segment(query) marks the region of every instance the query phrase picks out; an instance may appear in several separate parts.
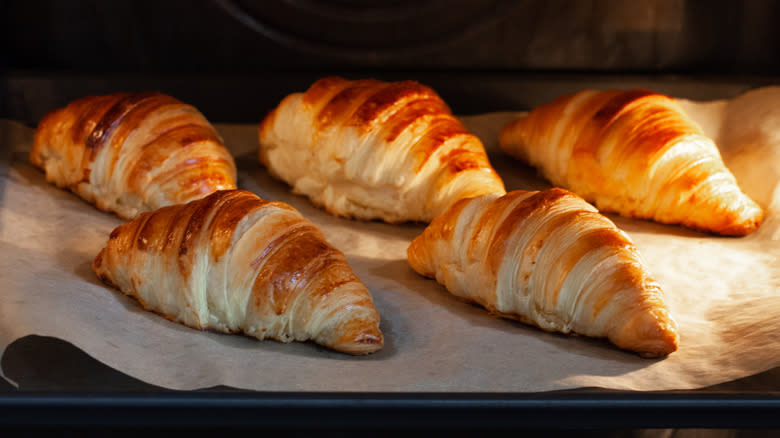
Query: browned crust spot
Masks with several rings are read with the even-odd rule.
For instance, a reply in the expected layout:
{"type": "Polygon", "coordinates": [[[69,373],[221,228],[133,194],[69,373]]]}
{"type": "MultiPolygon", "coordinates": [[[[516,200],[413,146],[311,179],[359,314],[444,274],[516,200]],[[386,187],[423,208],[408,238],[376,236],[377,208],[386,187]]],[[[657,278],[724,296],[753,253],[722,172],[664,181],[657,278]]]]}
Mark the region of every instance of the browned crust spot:
{"type": "Polygon", "coordinates": [[[125,116],[133,110],[137,105],[145,100],[153,97],[162,96],[160,93],[150,92],[144,93],[132,93],[115,95],[119,98],[114,103],[97,122],[94,128],[84,142],[85,146],[89,149],[100,149],[113,131],[122,121],[125,116]]]}
{"type": "Polygon", "coordinates": [[[417,164],[415,171],[422,169],[426,163],[435,152],[449,140],[457,136],[469,136],[471,135],[461,123],[453,117],[448,118],[440,118],[431,122],[426,133],[413,148],[417,164]]]}
{"type": "Polygon", "coordinates": [[[480,152],[476,152],[472,150],[463,148],[458,148],[452,150],[440,158],[440,162],[447,165],[448,169],[451,173],[456,174],[462,171],[484,168],[489,168],[486,155],[480,152]]]}
{"type": "Polygon", "coordinates": [[[359,127],[365,132],[371,129],[374,123],[386,112],[399,105],[408,105],[408,103],[417,99],[422,99],[429,98],[436,95],[431,89],[413,81],[402,81],[404,82],[382,83],[375,85],[377,92],[369,96],[356,110],[347,125],[359,127]]]}
{"type": "Polygon", "coordinates": [[[314,124],[317,131],[323,131],[334,124],[343,123],[348,115],[347,112],[355,107],[358,98],[369,90],[371,90],[387,84],[372,80],[351,81],[341,90],[335,94],[319,112],[314,119],[314,124]]]}
{"type": "Polygon", "coordinates": [[[255,210],[268,206],[270,202],[261,199],[252,193],[240,190],[232,191],[232,196],[229,202],[225,202],[218,215],[216,215],[211,225],[211,249],[212,257],[215,262],[221,258],[228,249],[233,237],[236,228],[241,220],[255,210]]]}
{"type": "Polygon", "coordinates": [[[388,118],[384,124],[386,131],[384,140],[389,144],[396,140],[404,131],[418,119],[425,117],[448,115],[450,110],[443,101],[437,96],[426,96],[423,98],[410,102],[398,111],[388,118]]]}
{"type": "Polygon", "coordinates": [[[659,94],[645,89],[635,89],[633,90],[627,90],[614,96],[605,103],[593,116],[593,120],[601,124],[606,125],[622,112],[631,103],[646,96],[655,95],[659,94]]]}
{"type": "Polygon", "coordinates": [[[320,101],[323,97],[329,93],[332,88],[343,86],[350,81],[339,77],[327,77],[318,80],[313,84],[310,87],[305,93],[303,97],[303,103],[309,105],[313,105],[320,101]]]}
{"type": "MultiPolygon", "coordinates": [[[[540,191],[529,196],[514,207],[501,223],[495,227],[495,231],[492,235],[487,255],[487,262],[494,274],[497,272],[504,257],[506,248],[506,240],[516,228],[522,224],[530,214],[539,209],[546,209],[563,198],[575,195],[563,189],[554,188],[548,190],[540,191]]],[[[496,206],[492,216],[499,217],[508,204],[514,201],[518,197],[524,195],[528,192],[520,191],[513,191],[494,201],[491,206],[496,206]]],[[[480,231],[474,234],[472,239],[485,238],[477,235],[490,232],[492,228],[489,223],[498,219],[491,220],[486,212],[480,219],[478,226],[480,231]]],[[[477,241],[471,244],[476,245],[477,241]]]]}
{"type": "Polygon", "coordinates": [[[255,265],[263,263],[253,286],[253,297],[256,308],[269,304],[277,315],[283,314],[300,286],[313,276],[310,265],[316,266],[315,260],[320,257],[328,257],[328,251],[337,251],[328,245],[317,228],[313,224],[307,223],[296,227],[292,227],[280,235],[266,247],[261,255],[251,263],[255,265]],[[278,246],[278,250],[268,255],[271,250],[278,246]],[[266,294],[270,287],[270,295],[266,294]]]}

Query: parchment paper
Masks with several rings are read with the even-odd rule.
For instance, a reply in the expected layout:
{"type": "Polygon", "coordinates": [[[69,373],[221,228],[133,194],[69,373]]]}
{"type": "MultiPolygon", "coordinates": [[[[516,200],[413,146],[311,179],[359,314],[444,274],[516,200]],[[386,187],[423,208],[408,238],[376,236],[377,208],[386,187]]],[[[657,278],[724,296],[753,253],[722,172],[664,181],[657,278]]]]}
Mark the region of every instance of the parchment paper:
{"type": "MultiPolygon", "coordinates": [[[[382,351],[366,357],[351,357],[308,343],[284,344],[241,336],[196,331],[142,310],[137,302],[100,283],[89,265],[121,219],[99,211],[74,195],[46,183],[42,172],[29,166],[27,156],[33,131],[14,122],[0,121],[3,157],[0,161],[0,354],[13,340],[32,333],[65,339],[100,361],[131,376],[153,384],[176,389],[192,389],[220,385],[268,391],[445,391],[529,392],[588,386],[642,390],[692,389],[751,375],[780,365],[780,221],[780,86],[751,91],[730,101],[681,102],[720,145],[724,158],[746,192],[767,209],[767,219],[756,232],[744,238],[723,238],[644,221],[609,216],[634,239],[650,270],[664,287],[668,303],[680,326],[681,349],[662,360],[649,360],[617,349],[605,341],[547,333],[515,322],[494,318],[480,308],[458,301],[434,281],[417,276],[406,263],[405,252],[410,241],[425,228],[422,224],[393,225],[338,219],[311,205],[306,198],[291,194],[287,185],[271,178],[256,160],[256,127],[247,125],[217,125],[239,166],[239,186],[266,198],[290,203],[322,228],[328,240],[345,253],[352,267],[370,289],[381,315],[386,344],[382,351]]],[[[500,153],[496,141],[498,130],[517,114],[502,113],[463,118],[470,129],[482,138],[508,189],[541,189],[551,186],[530,168],[500,153]]]]}

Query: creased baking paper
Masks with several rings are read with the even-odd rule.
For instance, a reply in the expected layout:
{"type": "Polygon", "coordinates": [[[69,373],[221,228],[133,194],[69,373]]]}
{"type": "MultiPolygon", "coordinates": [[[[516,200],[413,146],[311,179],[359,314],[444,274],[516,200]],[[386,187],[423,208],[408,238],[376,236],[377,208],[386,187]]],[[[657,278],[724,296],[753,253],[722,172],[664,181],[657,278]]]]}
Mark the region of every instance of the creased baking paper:
{"type": "MultiPolygon", "coordinates": [[[[407,245],[425,227],[420,224],[393,225],[336,218],[311,205],[306,198],[291,194],[287,185],[270,177],[257,161],[256,127],[247,125],[217,125],[239,166],[239,186],[268,199],[288,202],[321,227],[329,241],[344,252],[354,270],[368,286],[383,319],[381,325],[386,341],[384,349],[367,357],[351,357],[308,343],[284,344],[241,336],[196,331],[142,310],[137,302],[100,283],[89,265],[120,220],[45,182],[43,173],[29,165],[27,158],[33,130],[12,122],[0,121],[0,245],[0,353],[14,340],[31,333],[65,339],[105,364],[146,382],[174,389],[193,389],[220,385],[268,391],[436,391],[532,392],[588,386],[642,390],[693,389],[743,377],[780,366],[780,86],[752,91],[728,101],[681,103],[718,143],[725,161],[747,193],[767,210],[767,219],[755,233],[741,238],[715,237],[679,227],[609,216],[634,239],[651,272],[664,287],[667,302],[681,329],[681,349],[663,360],[649,360],[617,349],[605,341],[547,333],[515,322],[496,318],[481,309],[457,300],[435,282],[415,274],[404,258],[407,245]]],[[[517,114],[500,113],[463,118],[468,127],[481,137],[508,189],[542,189],[551,186],[536,171],[501,153],[497,145],[497,131],[517,114]]]]}

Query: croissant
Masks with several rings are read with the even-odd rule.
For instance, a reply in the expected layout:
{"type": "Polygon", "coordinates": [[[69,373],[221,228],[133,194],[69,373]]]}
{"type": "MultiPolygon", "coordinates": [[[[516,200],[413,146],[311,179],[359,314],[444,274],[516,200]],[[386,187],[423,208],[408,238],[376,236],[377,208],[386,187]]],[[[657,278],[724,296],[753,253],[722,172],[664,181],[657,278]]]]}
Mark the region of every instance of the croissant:
{"type": "Polygon", "coordinates": [[[665,305],[661,288],[646,271],[630,238],[592,206],[576,195],[563,189],[556,188],[538,192],[512,191],[503,196],[492,194],[460,201],[430,224],[421,235],[414,239],[408,249],[408,260],[412,268],[422,275],[434,278],[453,294],[467,301],[479,304],[495,314],[537,326],[544,330],[607,338],[618,347],[637,352],[646,357],[664,356],[678,349],[678,336],[676,325],[665,305]]]}
{"type": "Polygon", "coordinates": [[[505,193],[503,182],[490,164],[483,145],[478,138],[468,132],[438,95],[430,88],[411,81],[387,83],[375,80],[351,81],[330,76],[316,82],[306,92],[288,95],[259,125],[259,158],[273,176],[292,185],[295,193],[303,194],[332,214],[361,219],[380,219],[392,223],[408,221],[429,221],[459,199],[494,192],[505,193]]]}
{"type": "Polygon", "coordinates": [[[132,219],[141,212],[154,210],[165,205],[188,202],[218,190],[235,189],[236,169],[233,159],[215,130],[198,110],[171,97],[160,93],[119,93],[105,96],[92,96],[79,99],[44,116],[36,130],[30,157],[31,163],[45,171],[47,181],[70,190],[100,209],[114,212],[124,219],[132,219]]]}
{"type": "Polygon", "coordinates": [[[380,318],[369,292],[348,265],[343,253],[328,244],[320,230],[288,204],[265,201],[246,190],[218,191],[202,199],[149,212],[113,230],[107,243],[94,260],[92,267],[101,280],[138,300],[144,308],[158,313],[169,319],[197,329],[209,328],[228,333],[242,332],[259,339],[269,338],[284,342],[309,340],[339,351],[352,354],[371,353],[383,347],[383,337],[378,326],[380,318]]]}
{"type": "Polygon", "coordinates": [[[763,216],[762,208],[741,191],[733,175],[725,166],[716,146],[672,98],[647,90],[585,91],[561,97],[549,104],[543,105],[505,126],[500,135],[500,143],[504,151],[537,167],[553,184],[567,188],[591,202],[603,211],[670,224],[680,224],[694,229],[726,235],[746,235],[758,228],[763,216]]]}

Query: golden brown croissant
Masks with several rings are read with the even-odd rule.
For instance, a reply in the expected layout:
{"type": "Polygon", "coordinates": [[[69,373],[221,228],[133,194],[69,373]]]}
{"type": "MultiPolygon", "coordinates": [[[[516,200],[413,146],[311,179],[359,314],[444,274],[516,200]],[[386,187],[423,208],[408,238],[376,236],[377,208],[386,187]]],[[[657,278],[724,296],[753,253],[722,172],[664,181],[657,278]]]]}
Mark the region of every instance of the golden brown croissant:
{"type": "Polygon", "coordinates": [[[648,90],[610,91],[601,92],[588,90],[559,98],[550,104],[543,105],[505,127],[500,134],[500,144],[506,152],[537,167],[553,184],[567,188],[594,203],[601,211],[616,212],[624,216],[647,219],[670,224],[682,224],[691,228],[726,235],[745,235],[755,230],[762,220],[763,210],[740,190],[734,177],[725,166],[716,146],[671,98],[648,90]]]}
{"type": "Polygon", "coordinates": [[[607,338],[617,346],[650,357],[665,355],[677,350],[678,336],[675,323],[667,310],[659,284],[647,273],[631,240],[608,219],[581,198],[565,190],[556,188],[539,192],[514,191],[502,196],[494,194],[459,201],[443,215],[436,218],[408,247],[408,260],[413,269],[423,275],[434,278],[456,296],[481,305],[496,314],[537,326],[545,330],[607,338]]]}
{"type": "Polygon", "coordinates": [[[259,339],[270,338],[284,342],[311,340],[336,350],[352,354],[372,353],[383,346],[383,337],[378,327],[380,318],[369,292],[348,265],[343,254],[327,243],[320,230],[286,203],[264,201],[246,190],[216,192],[202,199],[145,213],[114,230],[106,246],[93,261],[93,269],[103,281],[138,299],[143,306],[170,319],[198,329],[210,328],[229,333],[241,332],[259,339]]]}
{"type": "Polygon", "coordinates": [[[141,212],[153,210],[166,205],[191,201],[218,190],[235,188],[236,171],[233,158],[223,145],[218,134],[201,113],[191,106],[161,93],[119,93],[114,95],[84,97],[44,116],[36,131],[30,157],[31,163],[45,171],[47,180],[62,188],[67,188],[103,210],[116,212],[121,218],[132,219],[141,212]]]}
{"type": "Polygon", "coordinates": [[[441,99],[432,89],[411,81],[387,83],[375,80],[352,81],[332,77],[318,80],[306,92],[289,95],[259,126],[260,160],[274,176],[292,185],[294,192],[307,195],[315,204],[323,206],[332,214],[363,219],[381,219],[388,222],[429,221],[459,199],[494,192],[505,193],[503,183],[490,164],[481,141],[466,130],[441,99]]]}

